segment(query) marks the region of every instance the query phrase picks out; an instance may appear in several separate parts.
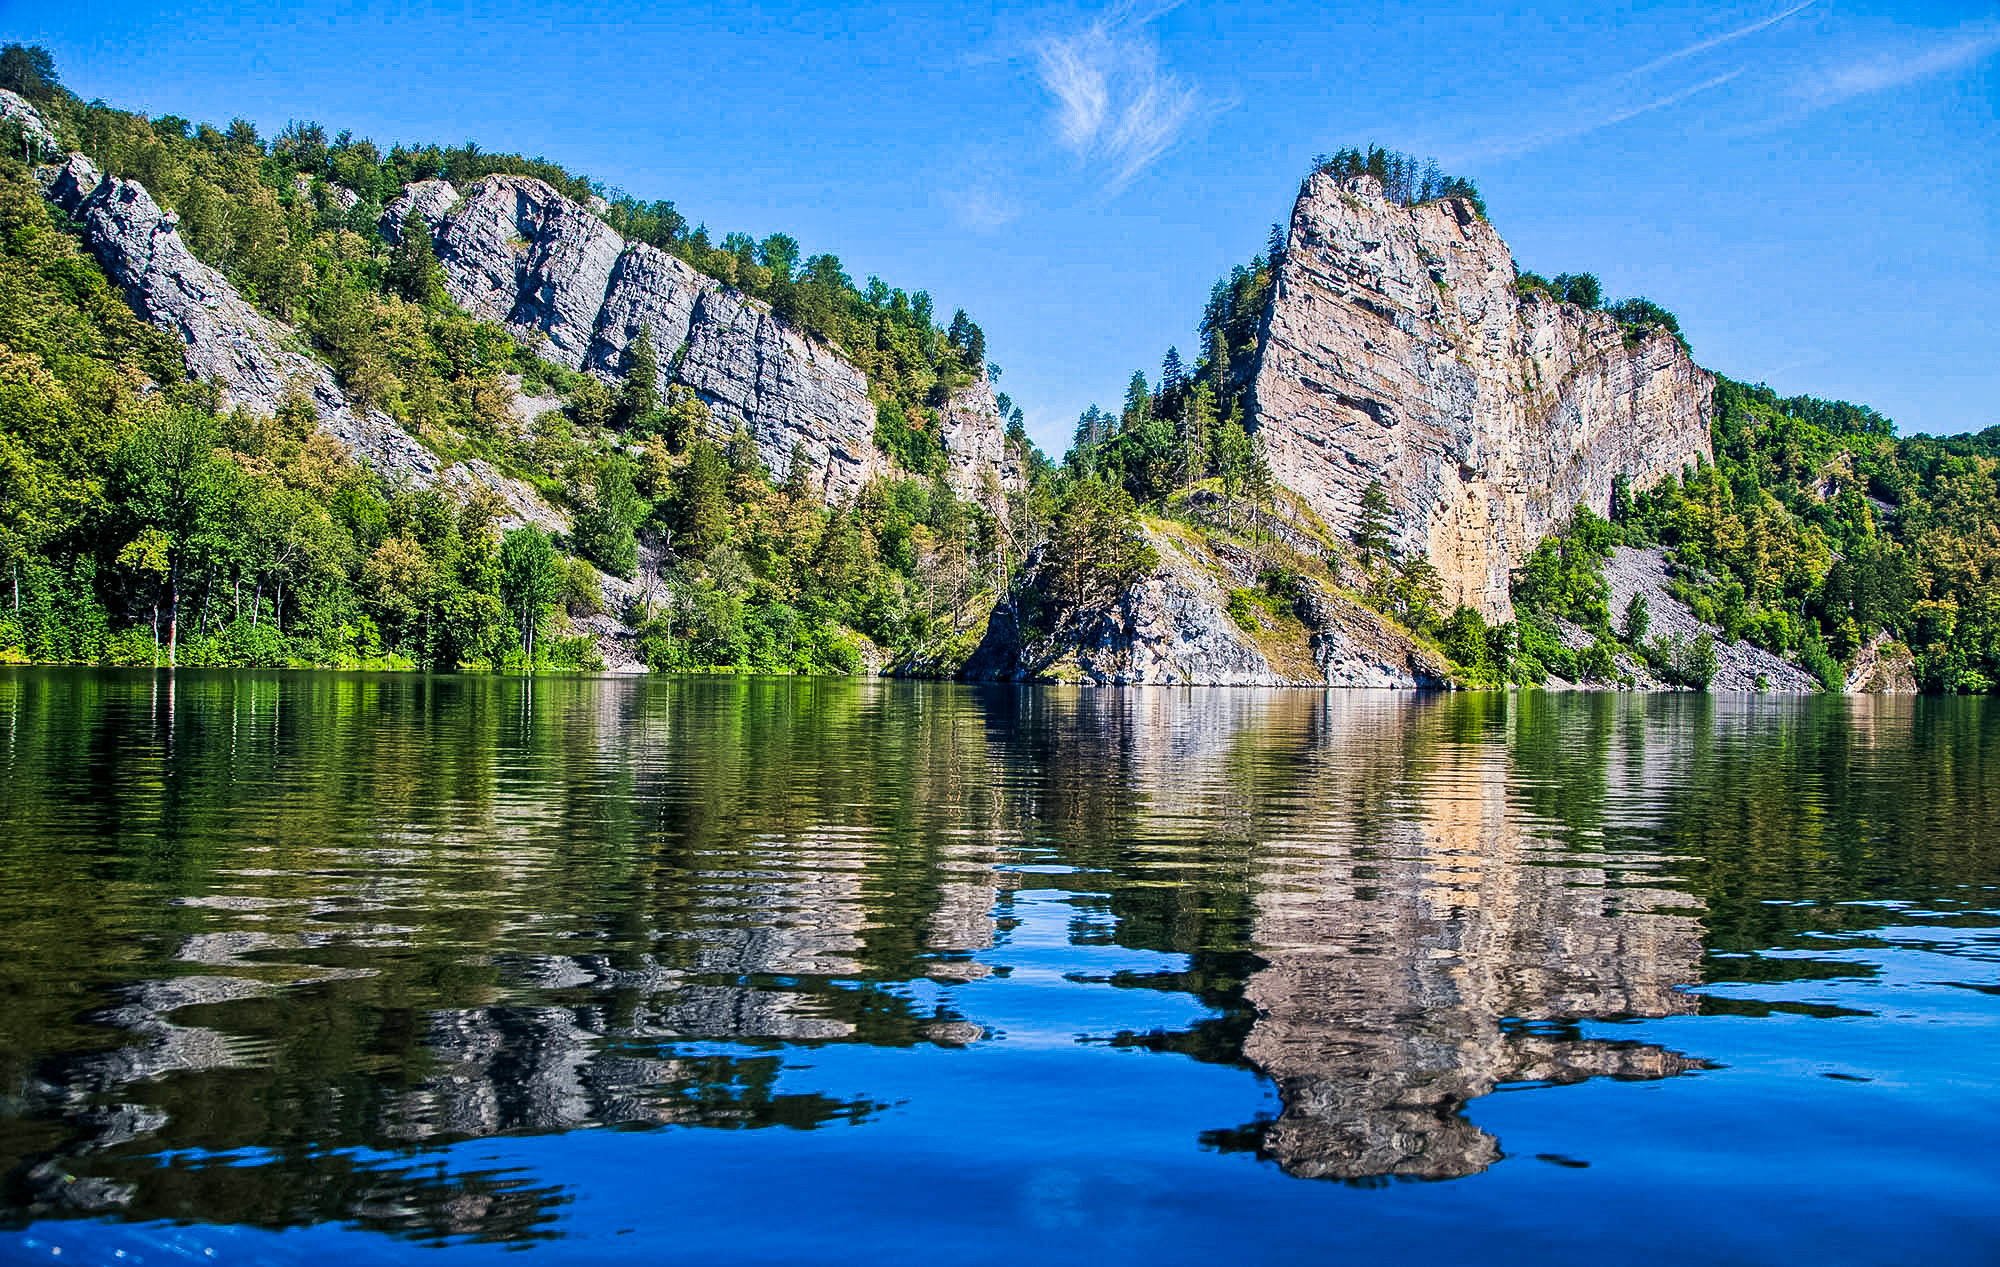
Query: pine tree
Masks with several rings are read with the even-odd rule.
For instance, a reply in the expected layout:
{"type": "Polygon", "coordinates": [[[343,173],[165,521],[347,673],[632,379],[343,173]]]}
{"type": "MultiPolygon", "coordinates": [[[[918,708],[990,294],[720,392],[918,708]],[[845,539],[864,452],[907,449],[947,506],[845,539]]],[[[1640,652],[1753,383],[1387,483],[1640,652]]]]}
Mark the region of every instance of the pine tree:
{"type": "Polygon", "coordinates": [[[1253,544],[1261,544],[1261,518],[1265,510],[1275,499],[1276,485],[1272,472],[1259,446],[1253,439],[1250,456],[1245,475],[1245,491],[1251,501],[1253,516],[1253,544]]]}
{"type": "Polygon", "coordinates": [[[1205,475],[1208,448],[1216,417],[1214,393],[1206,383],[1200,383],[1189,393],[1182,408],[1177,437],[1182,455],[1181,483],[1183,487],[1196,483],[1205,475]]]}
{"type": "Polygon", "coordinates": [[[1360,554],[1364,568],[1372,571],[1378,555],[1386,553],[1389,545],[1389,513],[1392,505],[1380,481],[1371,481],[1364,491],[1360,503],[1360,511],[1352,536],[1353,542],[1360,554]]]}
{"type": "Polygon", "coordinates": [[[1623,614],[1622,638],[1628,644],[1635,647],[1640,646],[1650,627],[1650,616],[1648,600],[1643,590],[1633,594],[1623,614]]]}
{"type": "Polygon", "coordinates": [[[1177,393],[1183,385],[1184,369],[1182,361],[1176,347],[1170,346],[1164,358],[1160,388],[1162,395],[1171,395],[1177,393]]]}
{"type": "Polygon", "coordinates": [[[666,439],[669,452],[677,455],[685,452],[691,443],[707,438],[712,425],[712,416],[706,403],[690,389],[680,385],[675,385],[669,388],[665,422],[666,439]]]}
{"type": "Polygon", "coordinates": [[[1614,476],[1610,501],[1608,509],[1610,522],[1623,525],[1630,518],[1633,508],[1630,476],[1622,472],[1614,476]]]}
{"type": "Polygon", "coordinates": [[[446,298],[442,271],[437,263],[429,225],[413,210],[404,218],[398,240],[383,271],[384,288],[409,302],[429,307],[439,306],[446,298]]]}
{"type": "Polygon", "coordinates": [[[632,429],[652,425],[658,406],[659,361],[649,325],[642,325],[637,335],[625,349],[624,364],[625,379],[619,394],[615,420],[621,428],[632,429]]]}
{"type": "Polygon", "coordinates": [[[1209,380],[1219,400],[1227,397],[1230,368],[1230,360],[1226,336],[1219,327],[1210,331],[1208,361],[1209,380]]]}
{"type": "Polygon", "coordinates": [[[728,498],[729,469],[721,451],[707,440],[696,440],[689,447],[688,460],[681,470],[676,489],[674,522],[676,547],[682,555],[703,559],[727,539],[730,516],[728,498]]]}
{"type": "Polygon", "coordinates": [[[1120,417],[1120,433],[1129,432],[1145,420],[1151,412],[1151,394],[1143,370],[1135,370],[1129,383],[1123,410],[1120,417]]]}
{"type": "Polygon", "coordinates": [[[727,452],[728,462],[733,472],[741,476],[753,477],[761,481],[766,475],[760,451],[752,434],[747,427],[739,425],[730,441],[727,452]]]}
{"type": "Polygon", "coordinates": [[[788,497],[795,501],[803,500],[809,491],[809,480],[813,467],[809,451],[802,441],[795,441],[787,461],[784,486],[788,497]]]}

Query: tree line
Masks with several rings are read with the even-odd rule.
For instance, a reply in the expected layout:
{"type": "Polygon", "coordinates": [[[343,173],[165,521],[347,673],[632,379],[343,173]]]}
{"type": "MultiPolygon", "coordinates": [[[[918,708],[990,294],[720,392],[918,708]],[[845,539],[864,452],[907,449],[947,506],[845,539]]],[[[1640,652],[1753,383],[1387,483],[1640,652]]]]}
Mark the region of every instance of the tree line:
{"type": "MultiPolygon", "coordinates": [[[[644,626],[638,649],[657,666],[835,672],[960,631],[1020,546],[1001,541],[997,487],[966,503],[945,486],[934,409],[986,368],[984,334],[961,312],[940,328],[924,293],[852,288],[830,255],[803,263],[781,235],[751,257],[781,311],[808,321],[817,297],[838,300],[841,339],[875,349],[863,362],[881,415],[877,433],[911,475],[881,482],[849,504],[827,507],[795,458],[790,481],[774,484],[747,435],[719,436],[703,402],[684,390],[657,391],[661,350],[643,335],[612,385],[547,365],[450,303],[426,233],[386,243],[375,228],[381,202],[412,178],[467,180],[496,171],[541,177],[572,197],[589,197],[589,184],[543,162],[461,148],[401,147],[384,156],[367,142],[297,123],[266,143],[242,120],[224,130],[82,103],[62,89],[43,50],[0,49],[0,79],[33,101],[63,137],[111,174],[138,178],[179,220],[188,244],[265,311],[300,328],[358,404],[382,408],[443,459],[480,458],[532,484],[571,517],[569,532],[497,531],[501,507],[478,495],[463,503],[385,483],[316,432],[310,406],[293,400],[268,419],[221,409],[214,385],[183,382],[177,344],[137,320],[16,160],[0,168],[0,567],[0,658],[120,663],[367,665],[381,667],[581,667],[597,655],[576,624],[599,613],[605,575],[628,578],[639,597],[613,616],[644,626]],[[526,395],[554,396],[560,407],[523,417],[526,395]]],[[[1016,444],[1029,451],[1018,411],[1002,396],[1016,444]]]]}

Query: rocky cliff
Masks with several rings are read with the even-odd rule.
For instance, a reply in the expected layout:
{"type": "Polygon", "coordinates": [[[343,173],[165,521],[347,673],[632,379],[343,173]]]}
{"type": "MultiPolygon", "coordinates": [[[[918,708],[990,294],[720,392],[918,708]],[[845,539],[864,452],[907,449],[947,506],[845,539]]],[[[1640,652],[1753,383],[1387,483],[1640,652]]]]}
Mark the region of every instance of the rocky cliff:
{"type": "Polygon", "coordinates": [[[20,131],[23,148],[29,161],[59,154],[58,140],[55,134],[30,103],[12,91],[0,89],[0,122],[13,123],[20,131]]]}
{"type": "Polygon", "coordinates": [[[1367,484],[1380,481],[1393,506],[1392,539],[1398,553],[1427,553],[1444,579],[1447,602],[1468,602],[1494,617],[1509,613],[1508,574],[1581,501],[1603,512],[1620,473],[1641,488],[1709,452],[1712,377],[1695,366],[1676,337],[1660,331],[1633,343],[1611,316],[1571,305],[1517,298],[1512,254],[1490,224],[1460,199],[1408,207],[1386,201],[1371,177],[1341,182],[1315,173],[1299,194],[1266,321],[1249,414],[1274,473],[1338,530],[1352,528],[1367,484]]]}
{"type": "Polygon", "coordinates": [[[509,520],[566,528],[564,517],[523,483],[504,476],[481,460],[444,464],[382,412],[354,407],[325,365],[297,349],[304,343],[295,330],[255,310],[220,273],[200,261],[179,235],[176,216],[162,210],[138,181],[105,177],[79,153],[38,173],[47,198],[79,224],[91,250],[141,318],[180,339],[189,376],[221,385],[226,404],[269,415],[295,392],[309,402],[318,416],[320,428],[388,478],[412,487],[484,485],[501,496],[509,520]]]}
{"type": "MultiPolygon", "coordinates": [[[[394,236],[412,211],[432,228],[434,248],[453,299],[476,316],[500,322],[547,361],[613,381],[624,373],[628,348],[646,328],[660,356],[660,388],[684,384],[709,404],[720,438],[747,428],[772,472],[786,477],[796,448],[802,448],[829,500],[850,497],[886,465],[874,443],[875,411],[864,372],[843,355],[780,321],[767,304],[737,292],[651,245],[627,242],[587,208],[532,177],[490,176],[472,185],[462,200],[442,181],[412,185],[384,212],[382,229],[394,236]]],[[[1020,472],[1008,464],[1003,423],[984,382],[954,398],[944,412],[943,429],[951,482],[963,495],[976,495],[988,469],[1018,487],[1020,472]]]]}
{"type": "MultiPolygon", "coordinates": [[[[1376,614],[1303,578],[1296,599],[1272,600],[1255,590],[1260,568],[1252,553],[1161,525],[1145,530],[1159,560],[1149,573],[1115,596],[1074,609],[1057,609],[1044,598],[1032,611],[1025,603],[1006,599],[995,608],[981,642],[960,674],[974,680],[1086,682],[1105,685],[1315,686],[1429,688],[1449,685],[1449,666],[1376,614]]],[[[1016,593],[1039,594],[1033,565],[1016,593]]]]}

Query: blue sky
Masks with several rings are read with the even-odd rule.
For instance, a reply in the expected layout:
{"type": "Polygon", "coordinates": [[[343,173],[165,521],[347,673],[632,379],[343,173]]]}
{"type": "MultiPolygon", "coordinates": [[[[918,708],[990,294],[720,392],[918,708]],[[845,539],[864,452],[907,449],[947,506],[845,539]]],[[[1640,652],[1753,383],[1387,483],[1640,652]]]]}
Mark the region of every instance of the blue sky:
{"type": "Polygon", "coordinates": [[[45,44],[71,89],[118,105],[221,122],[241,114],[268,132],[308,118],[380,141],[466,141],[543,156],[643,198],[667,197],[715,231],[791,232],[809,252],[833,250],[854,276],[932,292],[941,311],[969,310],[1043,447],[1059,453],[1085,404],[1117,402],[1134,367],[1154,374],[1169,343],[1191,355],[1201,305],[1213,280],[1260,249],[1316,153],[1371,141],[1430,157],[1476,180],[1522,268],[1597,272],[1611,297],[1643,294],[1678,312],[1699,362],[1737,377],[1875,405],[1907,431],[1955,432],[1999,423],[2000,8],[1785,1],[1718,6],[1634,2],[1494,12],[1495,6],[1281,3],[984,9],[897,1],[868,6],[336,3],[0,3],[0,38],[45,44]]]}

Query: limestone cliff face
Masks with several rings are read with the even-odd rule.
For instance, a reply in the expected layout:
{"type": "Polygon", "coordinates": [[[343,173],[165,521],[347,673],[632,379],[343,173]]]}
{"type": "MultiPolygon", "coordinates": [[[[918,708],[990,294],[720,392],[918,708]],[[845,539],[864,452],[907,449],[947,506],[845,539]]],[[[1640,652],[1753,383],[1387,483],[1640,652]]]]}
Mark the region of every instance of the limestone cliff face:
{"type": "MultiPolygon", "coordinates": [[[[501,322],[546,360],[611,381],[623,374],[628,347],[646,327],[660,357],[660,388],[677,383],[693,389],[711,407],[720,437],[745,427],[774,473],[787,476],[795,448],[801,446],[829,500],[851,496],[886,465],[874,442],[875,412],[864,373],[843,355],[779,321],[767,304],[730,289],[648,243],[628,243],[593,213],[537,179],[492,175],[475,184],[455,207],[437,181],[412,186],[384,212],[383,231],[396,234],[411,210],[433,227],[434,247],[453,299],[477,316],[501,322]]],[[[1003,426],[986,388],[982,410],[977,392],[963,394],[945,412],[945,439],[953,486],[970,493],[989,466],[1008,482],[1003,426]]]]}
{"type": "Polygon", "coordinates": [[[1619,473],[1641,488],[1709,452],[1712,376],[1696,367],[1676,339],[1661,332],[1630,346],[1613,318],[1571,305],[1519,300],[1511,253],[1490,224],[1457,199],[1410,207],[1387,202],[1370,177],[1343,182],[1315,173],[1300,192],[1277,277],[1254,381],[1251,419],[1276,478],[1299,493],[1336,529],[1351,529],[1366,485],[1380,480],[1393,504],[1393,542],[1398,552],[1427,553],[1444,578],[1447,601],[1471,603],[1494,617],[1509,613],[1508,572],[1581,501],[1603,512],[1619,473]]]}
{"type": "Polygon", "coordinates": [[[991,383],[984,377],[953,395],[939,414],[940,438],[950,461],[947,473],[949,484],[960,497],[980,503],[994,513],[1004,513],[1000,494],[1026,486],[1026,474],[1019,448],[1007,443],[1005,424],[1001,417],[991,383]]]}
{"type": "Polygon", "coordinates": [[[81,154],[39,173],[47,198],[82,226],[85,239],[104,270],[143,319],[180,339],[187,373],[196,379],[221,383],[226,403],[269,415],[295,392],[310,402],[324,431],[382,474],[413,487],[483,484],[501,495],[510,520],[566,527],[563,517],[524,484],[503,476],[482,460],[445,465],[381,411],[361,409],[348,400],[325,365],[301,352],[298,332],[254,309],[221,274],[199,260],[178,234],[176,216],[161,209],[139,182],[105,177],[81,154]]]}

